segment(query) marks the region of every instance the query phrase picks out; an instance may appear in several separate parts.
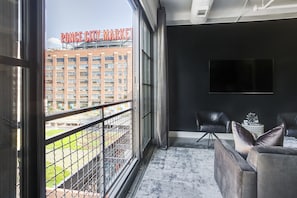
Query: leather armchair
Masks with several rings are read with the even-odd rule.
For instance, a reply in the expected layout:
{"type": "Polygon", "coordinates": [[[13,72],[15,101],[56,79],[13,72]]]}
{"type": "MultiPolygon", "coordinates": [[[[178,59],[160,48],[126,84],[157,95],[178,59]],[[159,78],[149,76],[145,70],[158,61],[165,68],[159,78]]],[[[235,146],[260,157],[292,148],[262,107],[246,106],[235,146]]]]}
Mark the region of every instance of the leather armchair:
{"type": "Polygon", "coordinates": [[[291,136],[297,138],[297,112],[293,112],[289,113],[284,113],[278,114],[277,119],[277,123],[278,125],[282,124],[284,127],[285,131],[285,135],[287,136],[291,136]]]}
{"type": "Polygon", "coordinates": [[[203,132],[213,132],[218,133],[223,132],[223,133],[227,132],[231,132],[230,127],[230,120],[227,115],[223,112],[202,111],[201,111],[200,111],[196,113],[196,118],[197,130],[203,132]]]}
{"type": "MultiPolygon", "coordinates": [[[[198,139],[197,142],[198,142],[202,139],[207,135],[209,134],[210,136],[213,135],[218,139],[217,135],[214,133],[221,133],[230,132],[230,120],[224,112],[203,111],[198,111],[200,112],[196,112],[196,118],[197,130],[200,132],[205,132],[203,136],[198,139]]],[[[209,138],[208,140],[208,147],[209,145],[209,138]]]]}

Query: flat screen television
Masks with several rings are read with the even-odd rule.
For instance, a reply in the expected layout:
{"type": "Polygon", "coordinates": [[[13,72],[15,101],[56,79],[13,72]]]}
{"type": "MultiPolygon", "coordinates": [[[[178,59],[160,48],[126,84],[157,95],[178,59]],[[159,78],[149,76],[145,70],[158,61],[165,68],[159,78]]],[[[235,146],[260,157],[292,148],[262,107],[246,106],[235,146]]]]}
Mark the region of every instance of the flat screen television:
{"type": "Polygon", "coordinates": [[[243,59],[239,60],[209,60],[209,93],[234,93],[257,94],[273,94],[273,59],[243,59]]]}

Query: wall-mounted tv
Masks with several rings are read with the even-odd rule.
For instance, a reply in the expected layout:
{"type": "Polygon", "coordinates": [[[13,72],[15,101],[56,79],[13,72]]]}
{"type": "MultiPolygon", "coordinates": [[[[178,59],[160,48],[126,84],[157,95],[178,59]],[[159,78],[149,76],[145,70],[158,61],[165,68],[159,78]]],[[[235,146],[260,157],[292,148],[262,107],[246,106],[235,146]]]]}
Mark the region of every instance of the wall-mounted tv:
{"type": "Polygon", "coordinates": [[[260,94],[273,94],[273,59],[249,59],[227,60],[218,60],[214,59],[209,61],[209,93],[231,93],[260,94]]]}

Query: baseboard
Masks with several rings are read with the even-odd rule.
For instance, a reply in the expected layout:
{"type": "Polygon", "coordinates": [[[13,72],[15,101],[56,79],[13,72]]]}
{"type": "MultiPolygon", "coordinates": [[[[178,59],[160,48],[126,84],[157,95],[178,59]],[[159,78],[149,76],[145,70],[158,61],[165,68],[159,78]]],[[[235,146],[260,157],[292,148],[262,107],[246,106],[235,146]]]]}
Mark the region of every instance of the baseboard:
{"type": "MultiPolygon", "coordinates": [[[[169,131],[169,138],[195,138],[193,139],[197,138],[197,139],[201,137],[205,133],[203,132],[198,132],[182,131],[169,131]]],[[[221,139],[231,139],[232,141],[233,137],[233,134],[231,133],[216,133],[217,136],[221,139]]]]}

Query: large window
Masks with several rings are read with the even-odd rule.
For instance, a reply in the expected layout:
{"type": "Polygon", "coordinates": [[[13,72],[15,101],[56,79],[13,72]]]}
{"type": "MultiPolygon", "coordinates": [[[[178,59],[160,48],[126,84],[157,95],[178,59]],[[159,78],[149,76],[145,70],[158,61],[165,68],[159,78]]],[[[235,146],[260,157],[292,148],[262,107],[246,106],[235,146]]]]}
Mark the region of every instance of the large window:
{"type": "Polygon", "coordinates": [[[116,185],[123,174],[135,161],[135,154],[132,148],[132,87],[132,10],[127,0],[90,0],[86,1],[74,0],[4,0],[0,2],[0,109],[0,171],[1,175],[0,190],[0,197],[79,197],[115,197],[109,194],[116,185]],[[121,61],[127,63],[125,67],[127,75],[123,75],[122,79],[125,84],[118,85],[118,54],[121,54],[121,61]],[[106,79],[114,79],[112,83],[105,83],[105,70],[114,70],[113,75],[106,79]],[[105,64],[114,64],[112,68],[105,68],[105,64]],[[80,69],[80,65],[86,65],[85,69],[80,69]],[[93,76],[93,67],[97,73],[93,76]],[[119,98],[129,99],[124,101],[119,98]]]}
{"type": "Polygon", "coordinates": [[[23,186],[22,182],[23,160],[23,143],[22,138],[24,135],[24,131],[21,123],[23,119],[22,114],[23,116],[24,101],[22,97],[23,93],[23,74],[27,65],[20,51],[21,36],[22,32],[20,27],[22,27],[21,20],[21,5],[20,1],[9,1],[5,0],[0,2],[0,72],[0,159],[0,172],[1,176],[0,183],[0,197],[20,197],[23,186]]]}
{"type": "Polygon", "coordinates": [[[46,8],[46,57],[52,57],[51,67],[45,67],[45,76],[52,76],[51,81],[46,81],[45,88],[52,87],[51,92],[46,92],[45,97],[46,118],[45,147],[45,184],[47,197],[77,197],[78,193],[82,197],[114,197],[107,194],[134,158],[134,154],[132,150],[132,97],[132,44],[132,10],[127,0],[90,0],[86,1],[76,0],[45,0],[46,8]],[[118,53],[125,55],[125,71],[122,80],[130,83],[118,85],[118,53]],[[63,66],[64,71],[58,68],[63,66]],[[129,100],[124,102],[124,98],[129,100]]]}
{"type": "Polygon", "coordinates": [[[152,137],[152,115],[153,117],[152,108],[152,68],[151,45],[151,34],[150,30],[144,20],[142,20],[141,23],[141,58],[141,79],[142,83],[141,92],[141,104],[142,109],[141,110],[141,127],[142,131],[141,135],[142,141],[142,150],[144,150],[151,139],[152,137]]]}

